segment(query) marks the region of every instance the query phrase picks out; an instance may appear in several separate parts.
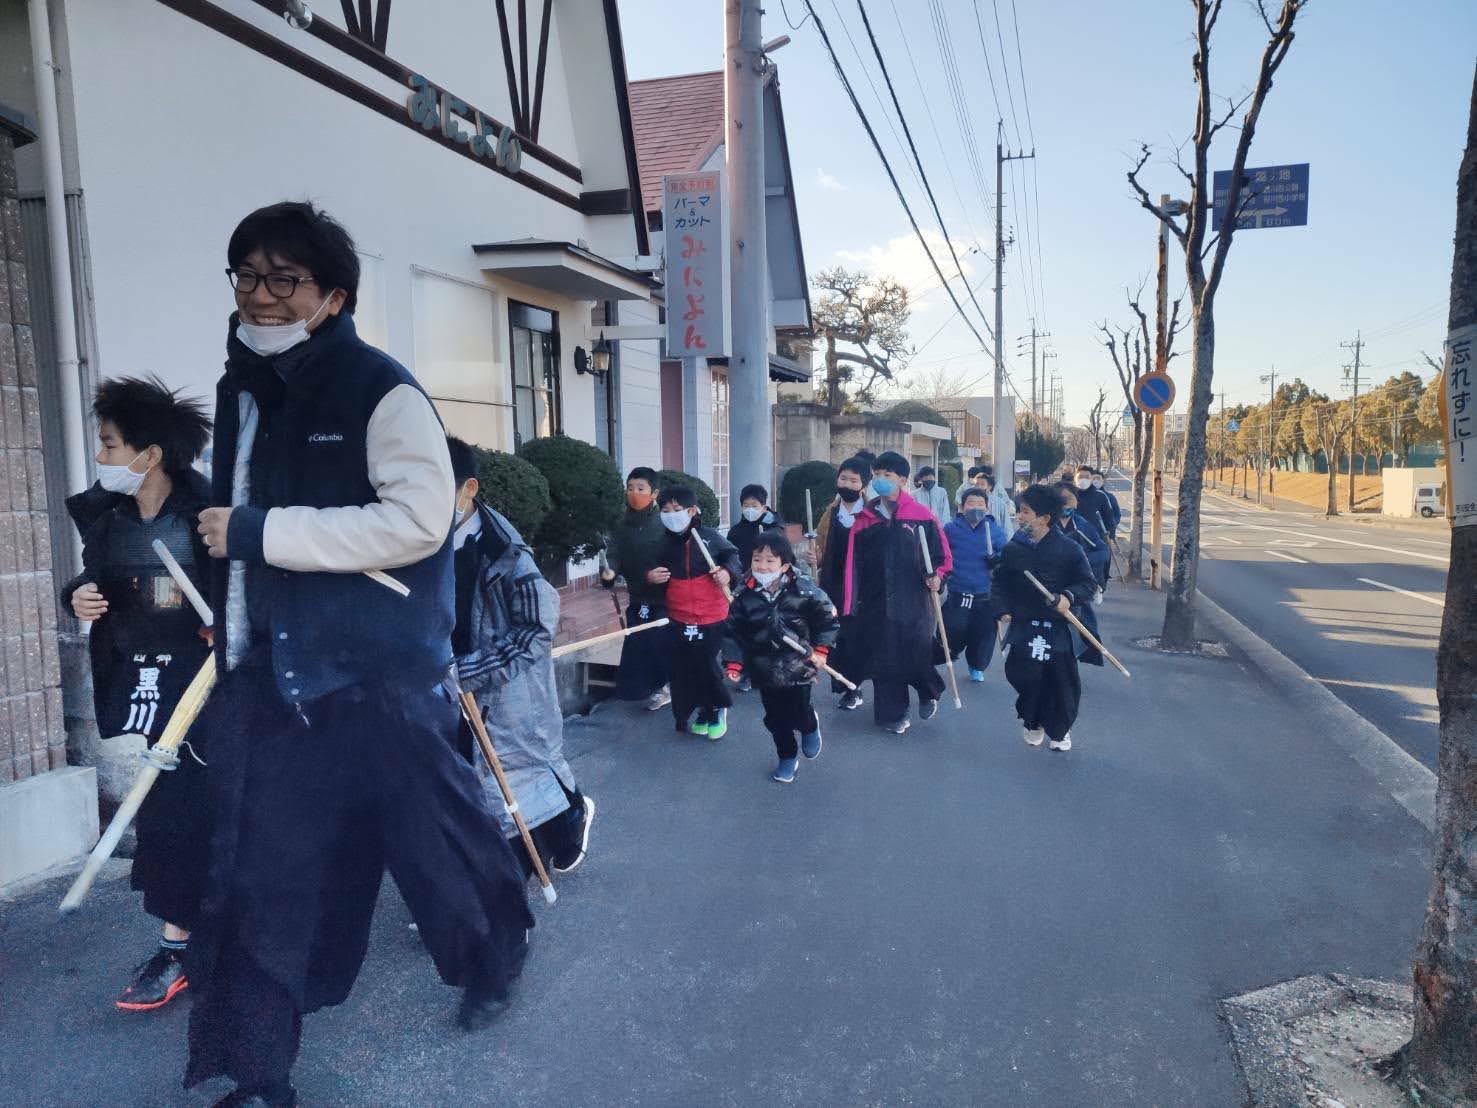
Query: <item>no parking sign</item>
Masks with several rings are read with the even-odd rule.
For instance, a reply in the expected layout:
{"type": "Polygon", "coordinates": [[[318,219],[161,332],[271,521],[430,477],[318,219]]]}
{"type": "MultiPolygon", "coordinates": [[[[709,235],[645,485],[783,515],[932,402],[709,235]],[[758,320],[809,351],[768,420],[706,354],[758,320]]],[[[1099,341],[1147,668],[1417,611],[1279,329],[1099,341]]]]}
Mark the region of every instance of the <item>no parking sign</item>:
{"type": "Polygon", "coordinates": [[[1176,393],[1175,386],[1168,374],[1156,370],[1140,377],[1134,386],[1134,402],[1144,412],[1155,414],[1167,411],[1173,404],[1176,393]]]}

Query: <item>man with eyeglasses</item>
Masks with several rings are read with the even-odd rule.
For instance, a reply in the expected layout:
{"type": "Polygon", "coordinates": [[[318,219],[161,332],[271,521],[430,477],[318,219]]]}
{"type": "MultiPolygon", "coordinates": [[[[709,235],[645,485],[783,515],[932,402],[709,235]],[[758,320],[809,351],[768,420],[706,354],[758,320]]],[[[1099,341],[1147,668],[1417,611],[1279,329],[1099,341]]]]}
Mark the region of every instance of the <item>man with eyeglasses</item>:
{"type": "Polygon", "coordinates": [[[218,386],[212,507],[200,513],[200,531],[217,566],[212,587],[220,681],[204,715],[212,740],[209,782],[214,826],[205,899],[185,963],[196,997],[191,1016],[187,1087],[224,1074],[238,1084],[224,1105],[292,1105],[297,1097],[290,1080],[304,1014],[344,1001],[361,967],[383,871],[389,868],[444,981],[464,988],[459,1020],[467,1029],[486,1025],[502,1008],[523,961],[530,926],[523,876],[472,769],[453,752],[458,709],[437,689],[450,665],[454,609],[451,531],[455,487],[443,429],[429,399],[404,367],[356,337],[353,321],[360,267],[345,228],[307,203],[282,203],[252,213],[236,228],[226,250],[237,309],[228,332],[226,372],[218,386]],[[390,571],[408,597],[370,578],[367,571],[390,571]]]}

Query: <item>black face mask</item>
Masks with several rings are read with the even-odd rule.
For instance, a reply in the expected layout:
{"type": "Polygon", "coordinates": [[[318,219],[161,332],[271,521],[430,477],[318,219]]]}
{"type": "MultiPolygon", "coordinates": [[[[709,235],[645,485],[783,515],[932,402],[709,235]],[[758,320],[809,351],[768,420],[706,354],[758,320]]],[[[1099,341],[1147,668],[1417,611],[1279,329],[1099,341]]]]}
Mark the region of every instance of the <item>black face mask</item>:
{"type": "Polygon", "coordinates": [[[844,502],[848,504],[855,503],[861,496],[861,490],[851,488],[837,487],[837,496],[844,502]]]}

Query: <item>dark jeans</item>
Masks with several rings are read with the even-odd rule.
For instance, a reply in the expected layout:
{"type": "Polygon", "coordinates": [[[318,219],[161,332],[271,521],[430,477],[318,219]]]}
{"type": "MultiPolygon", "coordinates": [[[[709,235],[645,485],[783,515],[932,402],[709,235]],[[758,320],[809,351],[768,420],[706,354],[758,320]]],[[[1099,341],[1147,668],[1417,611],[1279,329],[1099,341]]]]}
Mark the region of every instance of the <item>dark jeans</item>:
{"type": "Polygon", "coordinates": [[[938,700],[946,689],[944,680],[933,666],[926,666],[909,679],[873,677],[874,699],[874,721],[880,725],[887,726],[897,723],[907,716],[909,708],[909,688],[916,690],[920,703],[927,699],[938,700]]]}
{"type": "Polygon", "coordinates": [[[819,720],[811,705],[811,684],[772,689],[767,688],[759,690],[765,711],[764,725],[769,731],[774,741],[778,758],[791,759],[798,757],[799,748],[797,737],[819,729],[819,720]]]}
{"type": "Polygon", "coordinates": [[[718,709],[732,706],[732,695],[724,678],[721,656],[726,630],[725,622],[703,625],[688,625],[673,623],[657,633],[666,635],[670,678],[671,706],[678,730],[685,729],[695,712],[698,723],[716,723],[718,709]]]}
{"type": "Polygon", "coordinates": [[[971,595],[951,591],[943,604],[944,618],[952,657],[956,658],[963,652],[970,670],[986,670],[991,663],[996,643],[996,622],[987,594],[971,595]]]}
{"type": "MultiPolygon", "coordinates": [[[[578,790],[570,791],[561,780],[559,784],[570,804],[569,808],[530,830],[530,835],[546,868],[556,859],[571,858],[577,851],[583,836],[584,799],[578,790]]],[[[514,855],[521,865],[526,881],[534,876],[533,864],[520,834],[509,840],[514,855]]]]}

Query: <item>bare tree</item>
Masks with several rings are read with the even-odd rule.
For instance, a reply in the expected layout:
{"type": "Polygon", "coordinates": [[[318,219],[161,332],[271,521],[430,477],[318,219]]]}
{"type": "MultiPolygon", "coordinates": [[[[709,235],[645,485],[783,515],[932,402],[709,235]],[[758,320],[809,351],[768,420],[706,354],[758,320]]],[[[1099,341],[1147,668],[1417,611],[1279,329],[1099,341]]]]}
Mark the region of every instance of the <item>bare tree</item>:
{"type": "MultiPolygon", "coordinates": [[[[1393,1069],[1415,1101],[1427,1105],[1477,1104],[1477,865],[1477,706],[1477,544],[1477,525],[1465,525],[1452,527],[1450,568],[1437,659],[1436,687],[1440,716],[1434,871],[1423,931],[1414,963],[1415,1020],[1412,1040],[1393,1058],[1393,1069]]],[[[1456,234],[1448,324],[1448,346],[1444,382],[1456,399],[1456,374],[1471,375],[1472,328],[1477,327],[1477,82],[1474,78],[1466,147],[1458,178],[1456,234]]]]}
{"type": "Polygon", "coordinates": [[[1184,470],[1180,483],[1173,565],[1160,644],[1167,650],[1190,650],[1195,646],[1195,604],[1200,528],[1200,509],[1206,454],[1206,428],[1211,405],[1215,342],[1214,304],[1243,204],[1233,203],[1239,191],[1233,186],[1219,232],[1209,236],[1214,186],[1208,159],[1215,136],[1245,107],[1230,173],[1232,183],[1242,182],[1259,115],[1277,73],[1293,41],[1295,19],[1305,9],[1308,0],[1283,0],[1275,21],[1269,14],[1266,0],[1253,0],[1268,36],[1253,89],[1239,99],[1227,99],[1223,114],[1214,106],[1210,67],[1212,34],[1223,9],[1225,0],[1191,0],[1195,15],[1193,71],[1196,88],[1196,125],[1190,144],[1192,160],[1188,169],[1177,155],[1176,166],[1189,191],[1182,224],[1178,208],[1156,204],[1139,178],[1152,153],[1145,143],[1137,163],[1127,176],[1141,205],[1170,229],[1183,249],[1193,332],[1193,364],[1184,470]]]}
{"type": "MultiPolygon", "coordinates": [[[[1323,453],[1327,467],[1327,495],[1325,515],[1329,517],[1339,514],[1337,503],[1337,475],[1342,445],[1352,426],[1352,412],[1349,404],[1332,402],[1318,393],[1311,393],[1300,409],[1299,420],[1304,437],[1310,443],[1315,443],[1323,453]]],[[[1353,478],[1351,457],[1350,462],[1350,482],[1353,478]]]]}
{"type": "Polygon", "coordinates": [[[1104,450],[1111,424],[1117,413],[1112,409],[1107,408],[1107,394],[1105,389],[1100,386],[1096,400],[1089,413],[1088,429],[1091,435],[1093,451],[1093,467],[1101,470],[1104,450]]]}
{"type": "Polygon", "coordinates": [[[1073,466],[1087,464],[1092,456],[1096,441],[1093,429],[1089,426],[1071,426],[1065,429],[1064,444],[1064,459],[1066,463],[1073,466]]]}
{"type": "MultiPolygon", "coordinates": [[[[1131,525],[1128,554],[1128,574],[1138,581],[1142,575],[1142,560],[1148,471],[1152,460],[1150,426],[1146,417],[1136,404],[1134,389],[1139,378],[1150,369],[1153,345],[1149,322],[1140,304],[1146,282],[1141,282],[1137,293],[1124,292],[1128,305],[1136,317],[1136,326],[1112,329],[1106,321],[1098,326],[1104,337],[1101,341],[1112,359],[1132,421],[1132,443],[1133,459],[1131,525]]],[[[1178,320],[1182,299],[1173,300],[1167,336],[1167,361],[1178,355],[1173,349],[1174,338],[1186,325],[1178,320]]]]}
{"type": "Polygon", "coordinates": [[[890,277],[875,278],[858,271],[837,267],[816,274],[812,282],[819,295],[813,315],[815,333],[825,342],[826,376],[825,401],[834,413],[843,410],[848,399],[865,402],[873,399],[879,382],[890,382],[905,368],[914,351],[908,341],[907,327],[910,314],[908,289],[890,277]]]}

